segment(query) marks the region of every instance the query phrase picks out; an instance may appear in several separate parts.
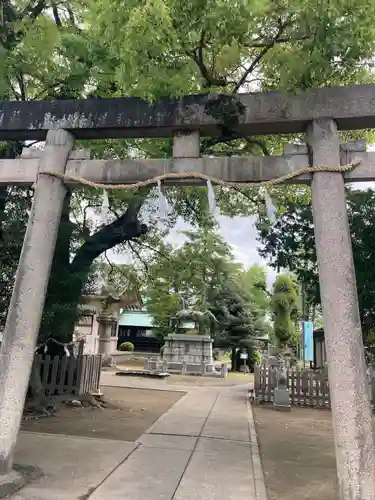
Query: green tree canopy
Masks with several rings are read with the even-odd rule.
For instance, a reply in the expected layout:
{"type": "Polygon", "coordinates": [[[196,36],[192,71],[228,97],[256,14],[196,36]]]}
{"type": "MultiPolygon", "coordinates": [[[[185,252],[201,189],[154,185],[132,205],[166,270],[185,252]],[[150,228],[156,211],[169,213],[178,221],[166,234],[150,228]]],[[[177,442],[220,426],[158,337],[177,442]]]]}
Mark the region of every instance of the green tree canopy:
{"type": "MultiPolygon", "coordinates": [[[[268,260],[270,266],[276,269],[286,269],[294,273],[305,288],[310,319],[312,319],[313,307],[320,304],[319,284],[311,205],[304,203],[295,203],[288,206],[271,231],[259,229],[262,246],[260,250],[261,255],[268,260]]],[[[373,189],[363,190],[347,189],[347,203],[350,229],[351,233],[361,321],[364,334],[368,335],[374,330],[375,320],[374,298],[375,290],[375,275],[372,271],[371,265],[375,243],[375,217],[374,213],[375,199],[375,193],[373,189]]]]}
{"type": "Polygon", "coordinates": [[[282,347],[285,346],[292,341],[296,333],[296,328],[300,313],[300,302],[298,286],[293,280],[291,276],[287,274],[279,274],[277,277],[273,287],[271,299],[271,307],[273,315],[274,331],[273,331],[278,347],[282,347]]]}
{"type": "Polygon", "coordinates": [[[148,307],[155,319],[156,324],[166,331],[169,326],[170,320],[183,305],[187,308],[194,307],[203,311],[207,309],[209,291],[221,286],[221,282],[228,273],[237,271],[239,266],[234,262],[230,247],[223,240],[217,231],[206,227],[196,230],[184,231],[183,234],[187,240],[183,245],[175,249],[169,246],[164,248],[154,255],[154,262],[148,267],[143,287],[147,300],[148,307]]]}
{"type": "Polygon", "coordinates": [[[231,250],[215,229],[204,228],[185,232],[187,241],[178,249],[166,248],[158,252],[144,274],[142,291],[147,298],[147,305],[162,333],[170,331],[170,319],[182,308],[192,308],[202,311],[209,310],[216,318],[212,332],[216,346],[234,350],[248,346],[252,337],[266,335],[270,329],[266,321],[268,304],[265,287],[265,274],[261,268],[255,267],[246,272],[234,261],[231,250]]]}
{"type": "Polygon", "coordinates": [[[137,1],[129,2],[101,0],[92,0],[87,17],[91,21],[93,33],[107,43],[112,56],[118,59],[116,77],[123,92],[149,97],[158,97],[162,95],[176,95],[218,88],[229,91],[257,86],[265,89],[292,90],[351,81],[355,82],[368,78],[365,64],[370,62],[374,52],[374,26],[375,6],[370,0],[361,0],[355,4],[347,0],[326,4],[316,0],[259,1],[255,0],[234,3],[228,0],[194,0],[185,4],[175,0],[137,1]]]}
{"type": "Polygon", "coordinates": [[[269,305],[269,296],[267,290],[267,272],[264,266],[257,264],[252,264],[248,269],[241,271],[240,276],[240,281],[245,291],[254,298],[260,309],[266,313],[267,313],[269,305]]]}
{"type": "Polygon", "coordinates": [[[231,349],[232,369],[234,372],[237,368],[236,363],[236,350],[241,348],[247,351],[251,342],[251,338],[260,333],[259,328],[260,324],[258,320],[261,313],[255,302],[251,300],[238,283],[232,277],[228,277],[220,288],[216,288],[211,291],[210,300],[210,309],[218,321],[216,329],[215,340],[215,346],[224,348],[231,349]]]}

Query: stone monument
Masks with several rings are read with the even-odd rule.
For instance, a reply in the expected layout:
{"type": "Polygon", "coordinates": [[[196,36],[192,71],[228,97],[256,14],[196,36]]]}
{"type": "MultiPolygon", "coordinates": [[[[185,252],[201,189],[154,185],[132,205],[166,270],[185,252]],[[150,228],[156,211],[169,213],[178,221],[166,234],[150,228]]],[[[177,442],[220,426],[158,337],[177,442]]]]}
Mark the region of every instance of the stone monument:
{"type": "Polygon", "coordinates": [[[165,340],[165,343],[163,351],[163,361],[170,362],[202,364],[212,364],[213,360],[212,345],[213,341],[209,335],[199,335],[177,334],[169,334],[165,340]]]}
{"type": "Polygon", "coordinates": [[[288,363],[290,358],[288,357],[289,351],[286,349],[281,348],[277,357],[275,357],[277,364],[273,366],[277,371],[277,385],[274,390],[274,409],[278,411],[291,411],[290,396],[290,392],[287,383],[286,363],[288,363]],[[286,362],[286,358],[288,361],[286,362]]]}
{"type": "Polygon", "coordinates": [[[171,327],[174,329],[175,333],[167,335],[163,351],[163,361],[167,363],[176,362],[180,363],[203,364],[213,364],[212,342],[210,334],[213,323],[217,321],[215,317],[209,310],[201,311],[194,309],[185,309],[185,305],[182,301],[182,309],[175,314],[171,319],[171,327]],[[193,321],[198,335],[180,334],[182,324],[187,321],[193,321]]]}

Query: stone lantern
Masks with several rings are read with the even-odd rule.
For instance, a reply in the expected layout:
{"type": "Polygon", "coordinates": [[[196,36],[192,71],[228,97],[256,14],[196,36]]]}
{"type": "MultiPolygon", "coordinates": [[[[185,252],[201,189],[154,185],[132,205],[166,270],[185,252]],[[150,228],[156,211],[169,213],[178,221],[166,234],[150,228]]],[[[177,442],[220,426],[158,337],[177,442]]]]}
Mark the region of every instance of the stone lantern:
{"type": "Polygon", "coordinates": [[[111,338],[113,337],[113,330],[117,327],[119,303],[121,298],[116,292],[103,287],[101,295],[102,295],[102,309],[97,317],[99,341],[99,352],[102,356],[102,366],[112,366],[114,363],[112,355],[113,351],[111,338]]]}

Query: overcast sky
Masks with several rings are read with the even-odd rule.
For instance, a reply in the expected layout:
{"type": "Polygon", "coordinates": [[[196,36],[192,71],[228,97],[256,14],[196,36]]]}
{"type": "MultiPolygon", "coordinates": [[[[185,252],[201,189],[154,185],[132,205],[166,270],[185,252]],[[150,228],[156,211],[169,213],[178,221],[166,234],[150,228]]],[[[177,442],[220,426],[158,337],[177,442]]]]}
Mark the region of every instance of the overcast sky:
{"type": "MultiPolygon", "coordinates": [[[[244,265],[246,268],[255,263],[266,266],[266,262],[260,257],[257,251],[259,244],[257,240],[257,232],[254,226],[255,217],[238,217],[230,218],[218,215],[217,219],[220,225],[220,233],[227,243],[231,245],[236,260],[244,265]]],[[[168,241],[177,246],[184,242],[184,236],[180,232],[189,228],[183,221],[179,221],[174,230],[168,237],[168,241]]],[[[267,266],[267,277],[268,287],[272,286],[276,275],[275,271],[267,266]]]]}

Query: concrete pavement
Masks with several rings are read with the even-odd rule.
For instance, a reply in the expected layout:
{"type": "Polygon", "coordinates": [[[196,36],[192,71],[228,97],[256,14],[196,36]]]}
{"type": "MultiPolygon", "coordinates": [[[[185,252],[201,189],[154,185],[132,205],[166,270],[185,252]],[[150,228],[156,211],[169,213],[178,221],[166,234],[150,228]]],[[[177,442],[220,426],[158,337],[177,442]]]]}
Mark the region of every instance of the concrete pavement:
{"type": "Polygon", "coordinates": [[[25,432],[20,436],[16,462],[37,465],[43,469],[46,476],[33,482],[12,498],[16,500],[114,500],[126,498],[139,500],[267,500],[254,426],[244,387],[227,387],[223,388],[194,388],[183,397],[134,443],[62,436],[40,435],[25,432]],[[41,456],[31,456],[29,450],[35,450],[38,444],[43,452],[41,456]]]}
{"type": "Polygon", "coordinates": [[[266,496],[256,440],[254,429],[243,389],[203,389],[190,392],[152,426],[138,441],[139,446],[89,498],[93,500],[129,498],[139,500],[266,500],[266,496]]]}

